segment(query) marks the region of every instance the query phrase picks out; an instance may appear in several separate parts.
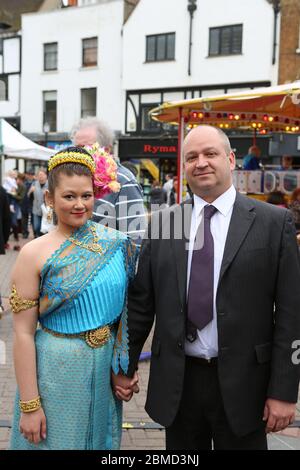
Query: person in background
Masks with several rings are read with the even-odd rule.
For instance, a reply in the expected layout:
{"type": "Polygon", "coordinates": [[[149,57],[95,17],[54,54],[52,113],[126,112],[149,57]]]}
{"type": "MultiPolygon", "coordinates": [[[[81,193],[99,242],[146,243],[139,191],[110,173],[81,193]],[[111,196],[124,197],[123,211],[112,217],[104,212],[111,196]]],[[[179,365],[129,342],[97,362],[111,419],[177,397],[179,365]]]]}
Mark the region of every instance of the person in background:
{"type": "Polygon", "coordinates": [[[167,199],[167,194],[163,187],[162,189],[160,182],[158,180],[154,180],[152,184],[152,188],[150,192],[150,208],[151,212],[154,210],[162,209],[166,205],[167,199]]]}
{"type": "Polygon", "coordinates": [[[45,200],[41,207],[42,211],[42,216],[41,227],[40,231],[43,235],[50,232],[51,231],[55,228],[53,217],[53,210],[51,206],[47,204],[46,197],[45,200]]]}
{"type": "Polygon", "coordinates": [[[296,188],[293,192],[291,196],[289,208],[291,210],[292,214],[295,224],[297,232],[299,232],[300,230],[300,188],[296,188]]]}
{"type": "Polygon", "coordinates": [[[31,186],[29,190],[28,195],[29,196],[33,193],[33,205],[32,209],[33,219],[33,225],[34,237],[37,238],[41,235],[41,231],[42,211],[41,207],[44,201],[45,192],[48,188],[47,175],[46,169],[42,168],[37,172],[37,179],[31,186]]]}
{"type": "MultiPolygon", "coordinates": [[[[118,183],[120,184],[120,192],[106,195],[95,202],[95,206],[93,212],[93,220],[121,231],[130,236],[136,243],[140,243],[145,231],[147,220],[143,200],[142,190],[132,172],[117,162],[118,167],[117,176],[118,183]]],[[[112,131],[104,122],[94,118],[84,118],[74,125],[71,132],[71,139],[76,146],[91,146],[97,142],[101,147],[112,150],[113,140],[114,136],[112,131]]]]}
{"type": "Polygon", "coordinates": [[[173,175],[172,173],[168,173],[167,175],[166,173],[166,181],[163,186],[163,188],[166,192],[167,196],[167,203],[170,207],[170,199],[171,191],[173,187],[173,175]]]}
{"type": "MultiPolygon", "coordinates": [[[[10,232],[11,220],[9,204],[7,193],[4,188],[0,185],[0,255],[5,255],[5,248],[10,232]]],[[[0,319],[4,310],[2,303],[1,294],[0,290],[0,319]]]]}
{"type": "Polygon", "coordinates": [[[15,191],[10,193],[11,199],[13,202],[13,207],[14,209],[12,213],[12,223],[11,221],[15,242],[16,240],[16,245],[14,246],[14,250],[19,251],[20,247],[18,243],[19,241],[19,235],[22,231],[21,222],[22,224],[22,211],[21,213],[22,202],[26,193],[26,189],[24,183],[25,175],[18,172],[16,181],[17,183],[17,187],[15,191]]]}
{"type": "Polygon", "coordinates": [[[22,216],[22,229],[23,239],[27,239],[29,235],[29,223],[33,224],[32,223],[32,212],[33,198],[33,194],[30,195],[28,194],[34,180],[34,172],[30,170],[30,171],[25,172],[25,179],[24,183],[26,190],[21,206],[22,216]]]}
{"type": "Polygon", "coordinates": [[[169,199],[169,206],[172,206],[176,204],[177,202],[178,181],[178,177],[176,176],[174,176],[172,182],[173,180],[172,187],[172,188],[170,192],[169,199]]]}
{"type": "Polygon", "coordinates": [[[287,203],[285,195],[281,191],[277,190],[279,191],[274,191],[270,193],[269,194],[266,200],[266,202],[283,208],[287,208],[287,203]]]}
{"type": "Polygon", "coordinates": [[[288,171],[293,170],[293,157],[288,155],[283,155],[282,158],[281,163],[281,167],[279,168],[283,171],[288,171]]]}
{"type": "Polygon", "coordinates": [[[249,149],[248,154],[243,158],[242,167],[245,170],[259,170],[260,168],[260,158],[261,152],[258,146],[251,146],[249,149]]]}
{"type": "Polygon", "coordinates": [[[122,161],[122,165],[123,167],[128,169],[134,176],[136,179],[138,176],[138,170],[135,164],[129,161],[122,161]]]}

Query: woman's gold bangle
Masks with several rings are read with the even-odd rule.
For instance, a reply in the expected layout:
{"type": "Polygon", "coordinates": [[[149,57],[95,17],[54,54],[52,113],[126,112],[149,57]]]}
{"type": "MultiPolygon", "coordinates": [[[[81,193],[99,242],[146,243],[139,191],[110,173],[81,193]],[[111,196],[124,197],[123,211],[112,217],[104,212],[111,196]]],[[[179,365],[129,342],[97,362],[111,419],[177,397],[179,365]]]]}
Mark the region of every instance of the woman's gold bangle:
{"type": "Polygon", "coordinates": [[[41,400],[39,395],[38,397],[29,401],[25,401],[19,400],[19,406],[21,411],[25,413],[29,413],[38,410],[40,407],[41,409],[41,400]]]}

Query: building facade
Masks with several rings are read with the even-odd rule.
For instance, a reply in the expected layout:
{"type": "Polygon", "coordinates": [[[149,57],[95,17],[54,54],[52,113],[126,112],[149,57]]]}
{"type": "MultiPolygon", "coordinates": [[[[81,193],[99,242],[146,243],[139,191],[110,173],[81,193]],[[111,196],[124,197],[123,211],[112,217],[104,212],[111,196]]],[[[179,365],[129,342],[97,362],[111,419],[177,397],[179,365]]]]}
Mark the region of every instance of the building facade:
{"type": "Polygon", "coordinates": [[[21,36],[17,33],[3,33],[0,37],[0,117],[4,118],[18,129],[20,128],[20,95],[21,73],[21,36]]]}
{"type": "MultiPolygon", "coordinates": [[[[119,152],[121,160],[130,158],[150,161],[158,167],[162,180],[165,173],[176,171],[176,128],[149,120],[148,113],[150,109],[165,101],[179,100],[233,92],[276,84],[278,79],[278,50],[274,53],[274,34],[278,41],[278,31],[274,30],[274,16],[273,7],[265,0],[254,0],[249,2],[214,0],[179,0],[175,2],[171,0],[141,0],[125,24],[123,34],[123,71],[122,84],[125,100],[125,119],[122,137],[119,142],[119,152]]],[[[247,151],[251,138],[233,137],[233,145],[241,154],[247,151]]],[[[266,154],[268,146],[267,139],[262,139],[260,144],[266,154]]]]}
{"type": "Polygon", "coordinates": [[[120,132],[122,124],[121,98],[121,70],[122,62],[121,33],[123,21],[123,0],[104,0],[96,2],[80,2],[71,7],[49,12],[24,15],[22,19],[22,54],[23,58],[22,77],[22,96],[21,100],[22,114],[21,131],[34,140],[58,148],[69,141],[69,133],[74,123],[82,117],[95,116],[105,120],[114,130],[120,132]]]}

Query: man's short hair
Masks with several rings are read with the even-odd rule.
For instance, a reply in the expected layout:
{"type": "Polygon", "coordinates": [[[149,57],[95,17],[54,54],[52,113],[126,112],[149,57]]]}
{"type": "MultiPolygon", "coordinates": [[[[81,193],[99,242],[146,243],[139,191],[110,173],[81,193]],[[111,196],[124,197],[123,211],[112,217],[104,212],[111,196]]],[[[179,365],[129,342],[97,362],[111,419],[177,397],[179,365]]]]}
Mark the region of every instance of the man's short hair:
{"type": "Polygon", "coordinates": [[[101,146],[106,147],[110,147],[113,145],[114,137],[114,133],[110,128],[104,121],[100,120],[95,117],[89,117],[81,119],[73,126],[70,134],[70,138],[74,144],[75,135],[80,129],[92,127],[95,128],[96,132],[97,141],[101,146]]]}

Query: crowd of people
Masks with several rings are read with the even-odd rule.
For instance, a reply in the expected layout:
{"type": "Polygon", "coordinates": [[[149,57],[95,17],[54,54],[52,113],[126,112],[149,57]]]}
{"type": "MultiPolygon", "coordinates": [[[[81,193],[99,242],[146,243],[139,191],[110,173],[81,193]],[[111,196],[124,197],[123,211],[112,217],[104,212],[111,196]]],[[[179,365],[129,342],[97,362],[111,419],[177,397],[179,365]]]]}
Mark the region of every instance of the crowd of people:
{"type": "MultiPolygon", "coordinates": [[[[20,230],[27,239],[31,219],[35,239],[26,244],[20,252],[12,273],[12,290],[10,300],[14,326],[14,357],[17,387],[10,449],[120,449],[122,404],[139,391],[137,368],[143,346],[154,324],[150,373],[146,409],[151,418],[166,427],[166,449],[171,450],[234,449],[267,449],[266,433],[282,430],[294,421],[298,393],[300,366],[293,358],[294,344],[300,336],[300,264],[296,238],[300,220],[300,189],[294,191],[289,206],[279,193],[271,193],[267,204],[241,195],[234,189],[232,175],[235,165],[235,156],[227,136],[219,129],[204,125],[193,129],[185,139],[183,147],[185,175],[190,193],[182,204],[177,204],[178,181],[176,176],[169,174],[163,186],[155,180],[151,192],[151,201],[160,210],[152,210],[148,226],[141,188],[131,170],[114,160],[112,153],[113,134],[96,119],[81,120],[72,131],[73,146],[60,151],[49,160],[47,173],[43,168],[34,176],[9,173],[0,194],[0,215],[3,229],[0,233],[0,253],[4,252],[11,228],[16,241],[20,230]]],[[[245,161],[253,167],[260,154],[253,148],[245,161]]]]}

